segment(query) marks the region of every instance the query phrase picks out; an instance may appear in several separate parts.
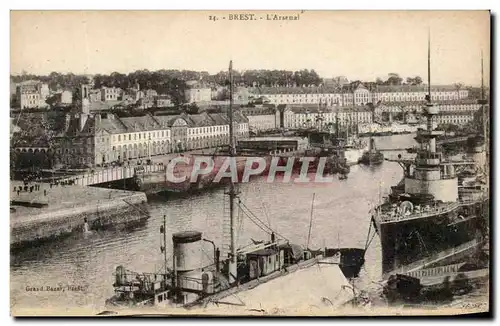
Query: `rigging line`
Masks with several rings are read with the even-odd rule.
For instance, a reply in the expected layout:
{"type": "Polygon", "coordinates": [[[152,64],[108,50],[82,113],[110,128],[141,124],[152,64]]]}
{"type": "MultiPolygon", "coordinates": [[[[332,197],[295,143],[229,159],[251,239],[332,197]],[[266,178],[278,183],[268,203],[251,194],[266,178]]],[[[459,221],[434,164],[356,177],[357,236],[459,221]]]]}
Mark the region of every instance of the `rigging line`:
{"type": "MultiPolygon", "coordinates": [[[[265,225],[265,223],[261,220],[246,207],[245,204],[240,201],[239,204],[239,205],[243,205],[243,207],[247,209],[250,214],[270,231],[274,233],[278,236],[282,238],[287,241],[289,241],[289,239],[285,237],[276,231],[269,227],[265,225]]],[[[270,234],[267,230],[266,232],[269,234],[270,234]]]]}
{"type": "Polygon", "coordinates": [[[250,214],[256,219],[263,225],[268,229],[271,231],[274,231],[261,220],[252,212],[251,211],[240,199],[238,205],[243,208],[247,210],[249,214],[250,214]]]}
{"type": "Polygon", "coordinates": [[[263,231],[268,234],[271,234],[271,232],[269,232],[269,231],[265,229],[254,220],[249,214],[244,211],[242,212],[257,226],[263,231]]]}
{"type": "Polygon", "coordinates": [[[271,226],[271,224],[269,215],[266,208],[264,204],[264,202],[261,203],[263,204],[261,204],[265,215],[267,219],[268,225],[270,228],[271,226]]]}
{"type": "Polygon", "coordinates": [[[376,234],[377,233],[373,233],[372,237],[368,243],[365,249],[365,254],[366,252],[366,251],[372,242],[376,234]]]}
{"type": "Polygon", "coordinates": [[[371,218],[370,220],[370,224],[369,229],[365,243],[365,252],[368,246],[368,240],[371,233],[372,225],[373,223],[371,218]]]}
{"type": "Polygon", "coordinates": [[[311,207],[310,221],[309,228],[308,237],[307,239],[306,250],[309,246],[311,233],[312,225],[313,215],[314,203],[315,197],[315,193],[313,193],[313,197],[311,207]]]}

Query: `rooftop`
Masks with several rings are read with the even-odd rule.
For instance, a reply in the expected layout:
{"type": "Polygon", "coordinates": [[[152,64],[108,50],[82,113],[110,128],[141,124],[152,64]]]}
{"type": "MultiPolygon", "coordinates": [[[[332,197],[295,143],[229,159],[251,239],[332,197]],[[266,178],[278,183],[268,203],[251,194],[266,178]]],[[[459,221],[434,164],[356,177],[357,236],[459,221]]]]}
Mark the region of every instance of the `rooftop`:
{"type": "MultiPolygon", "coordinates": [[[[318,86],[306,87],[267,87],[253,88],[252,92],[256,94],[335,94],[345,92],[351,92],[358,88],[365,89],[371,88],[373,92],[385,93],[394,92],[424,92],[428,89],[427,85],[372,85],[370,82],[370,87],[365,87],[363,83],[354,83],[345,85],[341,87],[318,86]]],[[[455,85],[432,85],[431,90],[435,92],[444,91],[459,91],[455,85]]],[[[463,86],[460,90],[467,90],[463,86]]]]}

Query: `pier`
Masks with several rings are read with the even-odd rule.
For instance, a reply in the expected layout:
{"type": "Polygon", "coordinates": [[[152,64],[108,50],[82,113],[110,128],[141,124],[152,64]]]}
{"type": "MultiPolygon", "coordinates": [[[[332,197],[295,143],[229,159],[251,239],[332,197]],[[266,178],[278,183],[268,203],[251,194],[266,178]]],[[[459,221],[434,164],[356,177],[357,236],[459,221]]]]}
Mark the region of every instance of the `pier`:
{"type": "Polygon", "coordinates": [[[143,207],[147,201],[146,194],[138,192],[90,187],[83,187],[78,185],[66,186],[57,186],[50,188],[50,184],[40,184],[40,190],[33,192],[11,194],[11,210],[10,215],[11,237],[10,243],[12,248],[22,247],[28,243],[47,240],[70,234],[74,232],[84,232],[84,225],[86,220],[90,229],[113,227],[134,223],[148,218],[147,210],[143,207]]]}

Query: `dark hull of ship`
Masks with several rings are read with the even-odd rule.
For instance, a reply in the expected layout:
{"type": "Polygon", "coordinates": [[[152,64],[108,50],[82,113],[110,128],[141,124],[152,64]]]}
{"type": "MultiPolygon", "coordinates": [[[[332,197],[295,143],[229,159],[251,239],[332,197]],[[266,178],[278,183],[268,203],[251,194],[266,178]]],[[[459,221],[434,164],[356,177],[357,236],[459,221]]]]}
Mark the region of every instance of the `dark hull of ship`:
{"type": "Polygon", "coordinates": [[[376,151],[378,152],[370,153],[364,153],[360,160],[360,163],[367,165],[379,165],[383,163],[384,159],[384,155],[380,152],[376,151]]]}
{"type": "Polygon", "coordinates": [[[483,202],[469,205],[459,206],[456,211],[451,214],[435,215],[425,218],[416,219],[394,223],[378,223],[375,217],[371,219],[381,240],[382,254],[382,272],[385,276],[402,269],[406,270],[416,268],[420,266],[431,267],[454,263],[478,249],[485,243],[488,231],[488,202],[483,202]],[[457,215],[463,216],[463,218],[457,217],[457,215]]]}
{"type": "Polygon", "coordinates": [[[325,248],[325,257],[331,257],[336,255],[340,253],[340,260],[339,267],[343,273],[346,278],[354,278],[358,277],[361,269],[365,262],[365,254],[366,250],[359,248],[325,248]]]}

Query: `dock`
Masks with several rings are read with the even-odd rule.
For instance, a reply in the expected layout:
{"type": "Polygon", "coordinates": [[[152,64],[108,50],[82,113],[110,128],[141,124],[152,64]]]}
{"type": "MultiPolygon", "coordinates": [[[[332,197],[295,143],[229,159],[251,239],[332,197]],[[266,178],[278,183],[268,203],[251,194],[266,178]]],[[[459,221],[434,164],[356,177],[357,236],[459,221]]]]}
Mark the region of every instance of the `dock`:
{"type": "MultiPolygon", "coordinates": [[[[132,223],[149,218],[145,206],[147,199],[145,193],[92,187],[84,187],[76,185],[68,186],[52,186],[41,183],[40,190],[29,192],[11,192],[11,211],[10,215],[11,235],[11,247],[22,247],[27,243],[47,240],[76,232],[83,232],[83,227],[86,219],[90,229],[102,228],[132,223]]],[[[13,181],[10,189],[21,183],[13,181]]]]}

